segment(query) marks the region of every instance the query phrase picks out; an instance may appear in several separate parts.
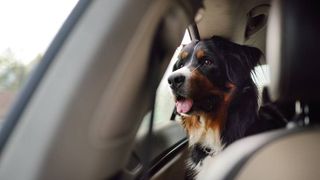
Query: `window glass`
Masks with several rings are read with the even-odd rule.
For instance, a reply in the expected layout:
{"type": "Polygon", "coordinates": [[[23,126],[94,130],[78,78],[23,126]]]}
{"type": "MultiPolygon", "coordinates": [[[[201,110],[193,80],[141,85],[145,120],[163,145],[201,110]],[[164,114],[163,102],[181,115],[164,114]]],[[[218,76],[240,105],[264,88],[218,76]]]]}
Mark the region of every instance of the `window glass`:
{"type": "Polygon", "coordinates": [[[26,81],[32,70],[41,60],[44,53],[55,35],[69,14],[76,4],[78,0],[30,0],[26,1],[20,0],[9,0],[7,1],[0,1],[0,21],[1,25],[0,32],[0,126],[1,126],[7,113],[16,97],[17,94],[26,81]]]}
{"type": "Polygon", "coordinates": [[[269,66],[267,65],[259,65],[261,66],[256,66],[252,74],[252,78],[254,81],[257,87],[259,95],[259,104],[261,104],[262,99],[261,101],[262,92],[264,87],[269,86],[270,82],[269,70],[269,66]]]}
{"type": "MultiPolygon", "coordinates": [[[[155,108],[154,117],[154,125],[159,127],[166,124],[170,122],[170,120],[172,113],[174,109],[174,103],[173,98],[171,94],[171,91],[168,85],[167,80],[168,77],[172,71],[173,66],[177,59],[177,57],[183,45],[187,44],[191,42],[190,36],[187,30],[186,31],[180,46],[177,48],[175,52],[161,81],[157,89],[156,96],[155,108]]],[[[141,125],[137,135],[139,135],[138,136],[143,134],[147,131],[150,120],[150,111],[144,118],[141,125]]]]}
{"type": "Polygon", "coordinates": [[[155,123],[168,122],[172,114],[174,107],[174,103],[170,88],[169,87],[168,82],[167,80],[171,72],[172,72],[173,66],[177,60],[178,55],[181,50],[182,46],[191,42],[190,36],[188,32],[189,31],[186,31],[183,39],[180,46],[177,48],[164,75],[158,87],[156,97],[154,120],[155,123]]]}

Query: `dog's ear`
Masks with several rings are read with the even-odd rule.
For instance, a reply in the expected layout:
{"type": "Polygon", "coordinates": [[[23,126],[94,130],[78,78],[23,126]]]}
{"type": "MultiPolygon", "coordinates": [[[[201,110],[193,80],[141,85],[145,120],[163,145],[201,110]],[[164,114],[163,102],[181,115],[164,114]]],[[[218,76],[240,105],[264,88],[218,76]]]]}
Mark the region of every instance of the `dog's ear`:
{"type": "Polygon", "coordinates": [[[262,57],[262,53],[259,48],[247,46],[242,46],[243,50],[248,62],[250,63],[251,69],[253,69],[260,61],[261,55],[262,57]]]}
{"type": "Polygon", "coordinates": [[[250,73],[259,62],[262,53],[258,48],[241,45],[237,45],[235,43],[231,51],[226,57],[226,72],[228,80],[233,83],[237,85],[239,85],[243,82],[250,78],[250,73]]]}

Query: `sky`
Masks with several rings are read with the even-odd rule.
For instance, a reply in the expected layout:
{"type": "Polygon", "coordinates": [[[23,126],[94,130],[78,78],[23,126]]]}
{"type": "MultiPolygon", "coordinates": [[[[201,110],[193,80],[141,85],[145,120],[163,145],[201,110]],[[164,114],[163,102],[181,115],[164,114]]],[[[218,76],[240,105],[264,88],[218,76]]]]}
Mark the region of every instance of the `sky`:
{"type": "Polygon", "coordinates": [[[0,55],[9,49],[14,53],[16,58],[23,63],[27,64],[39,54],[43,54],[69,14],[78,1],[79,0],[0,0],[0,55]]]}

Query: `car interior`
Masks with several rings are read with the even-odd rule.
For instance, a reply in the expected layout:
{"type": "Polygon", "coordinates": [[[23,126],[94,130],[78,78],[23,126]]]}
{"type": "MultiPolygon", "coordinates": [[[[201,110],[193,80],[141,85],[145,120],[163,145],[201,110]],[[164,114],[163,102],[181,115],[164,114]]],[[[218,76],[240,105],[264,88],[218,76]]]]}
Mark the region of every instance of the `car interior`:
{"type": "Polygon", "coordinates": [[[193,40],[208,38],[214,35],[222,36],[234,42],[259,48],[264,54],[258,67],[267,66],[268,72],[263,76],[270,76],[270,82],[259,89],[261,103],[273,103],[288,123],[286,128],[269,131],[241,139],[232,144],[219,154],[206,173],[201,174],[201,179],[319,179],[320,156],[319,106],[320,92],[317,58],[320,40],[317,34],[320,30],[320,12],[316,1],[282,0],[158,0],[102,0],[98,1],[80,0],[58,33],[19,95],[7,117],[0,132],[0,179],[21,179],[26,180],[47,179],[185,179],[185,162],[188,155],[188,142],[186,134],[173,114],[173,102],[169,93],[160,91],[161,84],[166,85],[166,74],[170,72],[184,35],[193,40]]]}

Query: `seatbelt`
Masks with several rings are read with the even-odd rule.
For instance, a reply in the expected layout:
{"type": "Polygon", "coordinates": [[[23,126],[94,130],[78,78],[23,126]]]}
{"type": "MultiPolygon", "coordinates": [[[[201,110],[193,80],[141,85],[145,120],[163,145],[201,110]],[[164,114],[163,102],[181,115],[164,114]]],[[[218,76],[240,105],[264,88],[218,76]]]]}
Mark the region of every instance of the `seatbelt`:
{"type": "Polygon", "coordinates": [[[171,115],[170,120],[173,121],[175,120],[177,113],[176,108],[175,106],[171,115]]]}

